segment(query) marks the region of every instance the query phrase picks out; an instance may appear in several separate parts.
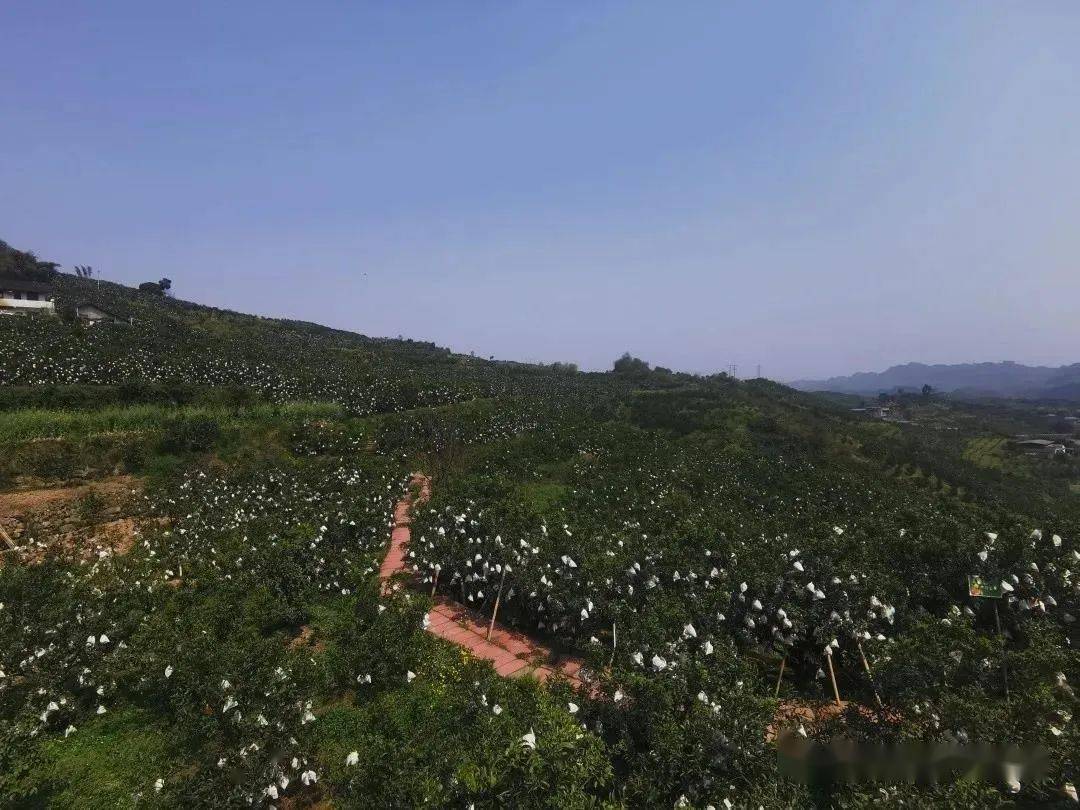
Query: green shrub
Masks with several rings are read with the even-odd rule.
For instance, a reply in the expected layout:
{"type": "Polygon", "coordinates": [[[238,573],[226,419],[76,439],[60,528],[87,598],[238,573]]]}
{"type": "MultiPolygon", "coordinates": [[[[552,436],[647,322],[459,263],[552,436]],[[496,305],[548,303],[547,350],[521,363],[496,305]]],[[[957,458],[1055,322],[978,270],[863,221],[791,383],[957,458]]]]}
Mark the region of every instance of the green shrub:
{"type": "Polygon", "coordinates": [[[158,448],[165,453],[204,452],[211,450],[221,437],[221,429],[217,420],[210,417],[197,415],[186,415],[171,418],[166,422],[158,448]]]}
{"type": "Polygon", "coordinates": [[[100,518],[106,507],[106,501],[101,495],[94,491],[90,491],[78,501],[77,508],[80,519],[86,522],[92,522],[100,518]]]}
{"type": "Polygon", "coordinates": [[[67,479],[73,475],[78,465],[78,453],[76,447],[70,442],[64,439],[40,439],[24,443],[14,452],[14,463],[16,472],[43,478],[67,479]]]}

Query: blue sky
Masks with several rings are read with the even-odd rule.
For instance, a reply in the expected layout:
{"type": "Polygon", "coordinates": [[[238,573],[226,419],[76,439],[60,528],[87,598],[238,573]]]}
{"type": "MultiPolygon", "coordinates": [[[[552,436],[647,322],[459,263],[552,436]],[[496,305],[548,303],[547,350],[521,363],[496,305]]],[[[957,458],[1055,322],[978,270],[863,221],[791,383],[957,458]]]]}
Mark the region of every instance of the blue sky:
{"type": "Polygon", "coordinates": [[[168,275],[179,297],[245,311],[307,319],[371,334],[426,339],[482,355],[607,367],[625,349],[661,365],[700,372],[739,366],[780,380],[879,369],[894,363],[1000,360],[1055,364],[1080,361],[1080,6],[1067,2],[697,3],[518,2],[250,3],[38,2],[0,9],[6,47],[0,53],[0,238],[65,265],[92,264],[104,278],[132,283],[168,275]]]}

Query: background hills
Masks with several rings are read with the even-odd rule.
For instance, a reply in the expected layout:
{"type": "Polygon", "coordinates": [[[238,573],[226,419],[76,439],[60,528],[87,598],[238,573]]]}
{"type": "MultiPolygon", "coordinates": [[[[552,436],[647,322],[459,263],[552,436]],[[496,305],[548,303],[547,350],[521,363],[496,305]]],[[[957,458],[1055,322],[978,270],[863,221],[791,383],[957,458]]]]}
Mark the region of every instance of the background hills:
{"type": "Polygon", "coordinates": [[[828,391],[842,393],[870,395],[902,389],[910,391],[929,385],[936,391],[971,397],[1014,397],[1038,399],[1080,399],[1080,363],[1060,367],[1030,366],[1010,361],[960,364],[935,364],[909,363],[891,367],[882,372],[865,372],[819,380],[797,380],[790,383],[792,387],[806,391],[828,391]]]}

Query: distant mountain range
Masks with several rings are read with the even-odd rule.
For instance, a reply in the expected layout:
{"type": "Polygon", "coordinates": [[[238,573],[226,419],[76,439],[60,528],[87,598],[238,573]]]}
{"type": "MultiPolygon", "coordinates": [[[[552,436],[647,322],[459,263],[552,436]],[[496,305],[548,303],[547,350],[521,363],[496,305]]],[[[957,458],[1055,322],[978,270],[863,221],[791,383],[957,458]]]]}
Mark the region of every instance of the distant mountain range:
{"type": "Polygon", "coordinates": [[[966,364],[936,365],[913,363],[894,366],[882,372],[864,372],[821,380],[799,380],[789,383],[792,387],[806,391],[828,391],[853,394],[872,395],[900,390],[917,391],[927,384],[937,391],[961,395],[1080,400],[1080,363],[1059,367],[1029,366],[1007,361],[966,364]]]}

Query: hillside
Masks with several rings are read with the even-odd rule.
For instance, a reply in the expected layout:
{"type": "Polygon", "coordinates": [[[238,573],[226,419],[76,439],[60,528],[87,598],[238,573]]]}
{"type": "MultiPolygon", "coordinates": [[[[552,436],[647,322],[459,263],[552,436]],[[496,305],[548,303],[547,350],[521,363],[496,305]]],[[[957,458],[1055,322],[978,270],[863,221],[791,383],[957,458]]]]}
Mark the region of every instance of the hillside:
{"type": "Polygon", "coordinates": [[[24,254],[8,257],[5,273],[32,273],[55,284],[59,315],[0,317],[0,675],[0,807],[332,807],[966,807],[1059,802],[1076,779],[1080,736],[1073,687],[1079,680],[1080,472],[1073,457],[1042,458],[1009,449],[1004,430],[1043,416],[929,399],[904,423],[886,423],[771,381],[680,375],[624,357],[607,373],[475,359],[427,343],[366,337],[313,324],[247,316],[55,271],[24,254]],[[782,771],[776,752],[781,729],[798,740],[1040,745],[1046,773],[861,784],[782,771]],[[88,301],[117,318],[90,327],[63,313],[88,301]],[[997,602],[968,596],[971,574],[1003,592],[997,602]]]}
{"type": "Polygon", "coordinates": [[[910,363],[891,367],[883,372],[864,372],[821,380],[799,380],[791,383],[792,387],[807,391],[823,391],[867,395],[903,390],[917,391],[927,384],[937,391],[972,396],[1080,399],[1080,363],[1061,367],[1033,367],[1007,361],[996,363],[933,365],[910,363]]]}

